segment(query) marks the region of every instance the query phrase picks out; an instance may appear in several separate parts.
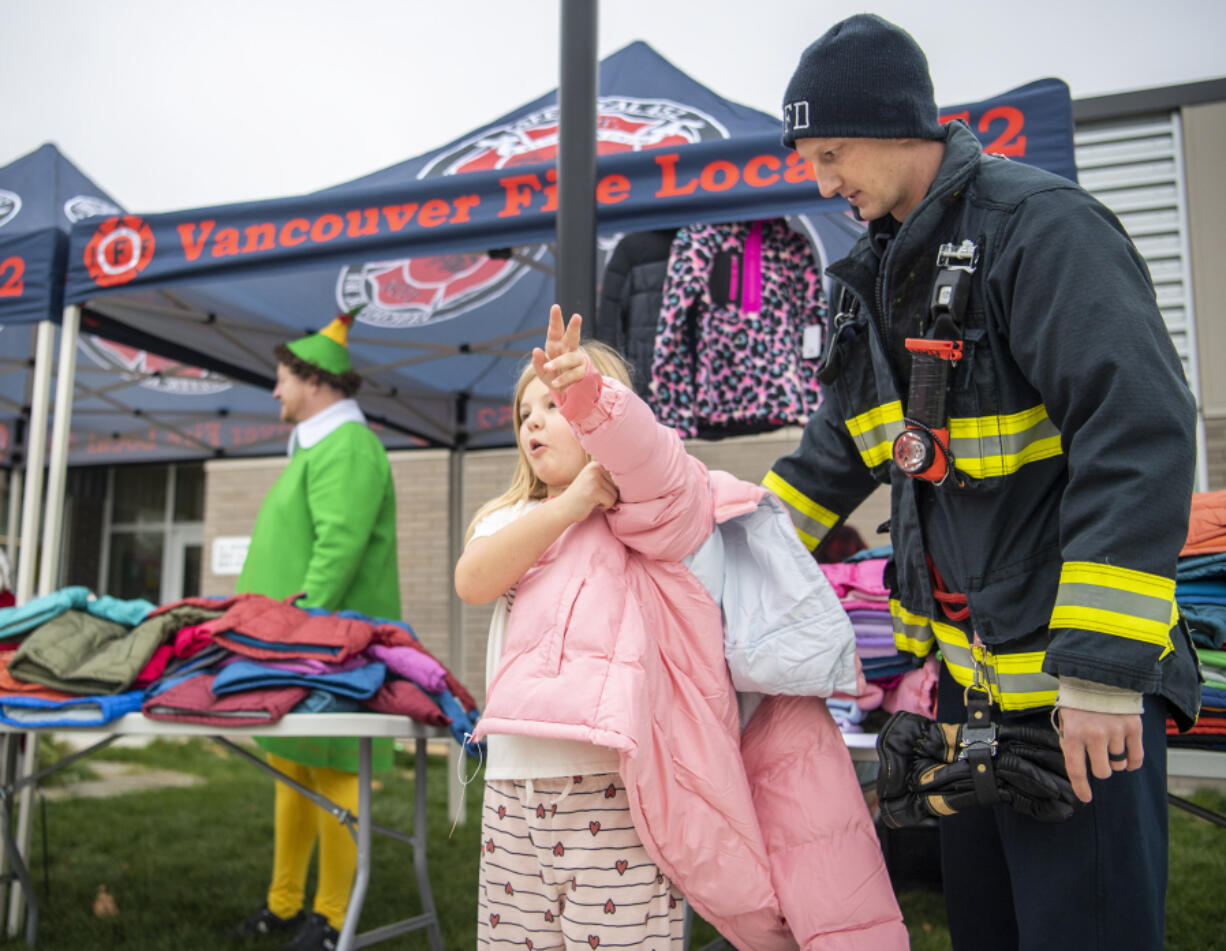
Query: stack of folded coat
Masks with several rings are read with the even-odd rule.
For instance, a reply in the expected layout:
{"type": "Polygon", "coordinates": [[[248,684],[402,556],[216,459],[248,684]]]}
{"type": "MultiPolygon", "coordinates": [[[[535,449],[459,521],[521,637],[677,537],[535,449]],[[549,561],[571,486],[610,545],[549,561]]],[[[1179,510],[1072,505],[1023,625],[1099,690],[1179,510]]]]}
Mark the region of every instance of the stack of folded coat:
{"type": "Polygon", "coordinates": [[[147,602],[92,597],[86,588],[67,588],[19,607],[0,610],[0,720],[18,726],[97,726],[139,709],[152,719],[252,727],[275,722],[288,712],[327,712],[368,710],[406,716],[432,725],[448,725],[459,742],[474,728],[479,711],[468,690],[420,643],[408,625],[351,614],[306,610],[261,595],[245,594],[226,599],[191,598],[158,608],[147,602]]]}
{"type": "Polygon", "coordinates": [[[889,593],[883,579],[885,566],[891,553],[891,547],[886,545],[856,553],[842,562],[821,564],[852,623],[855,634],[857,660],[865,682],[855,698],[838,695],[828,701],[828,706],[843,732],[861,732],[866,713],[880,708],[889,713],[904,711],[930,716],[934,714],[940,661],[933,654],[919,668],[911,655],[900,652],[895,645],[892,622],[888,605],[889,593]]]}
{"type": "Polygon", "coordinates": [[[1200,663],[1203,679],[1201,716],[1189,733],[1179,734],[1172,719],[1167,722],[1168,741],[1171,746],[1194,747],[1226,750],[1226,601],[1226,489],[1213,492],[1195,493],[1193,497],[1188,539],[1177,563],[1175,598],[1181,613],[1187,623],[1200,663]]]}
{"type": "Polygon", "coordinates": [[[86,587],[73,586],[30,601],[19,607],[0,608],[0,641],[5,649],[0,656],[0,720],[11,725],[28,727],[101,725],[139,708],[144,692],[131,689],[133,680],[158,644],[159,633],[146,625],[146,618],[155,606],[144,600],[125,601],[108,597],[94,599],[86,587]]]}
{"type": "Polygon", "coordinates": [[[888,606],[888,592],[883,582],[886,557],[863,557],[835,563],[824,563],[820,565],[853,625],[857,663],[863,681],[856,697],[837,694],[828,700],[827,705],[843,733],[862,732],[862,723],[867,713],[881,706],[885,687],[892,685],[900,673],[911,668],[911,662],[898,652],[894,642],[888,606]]]}
{"type": "Polygon", "coordinates": [[[222,609],[220,616],[202,626],[214,644],[225,649],[227,657],[203,670],[154,685],[142,711],[152,719],[245,725],[273,722],[288,712],[350,712],[362,709],[407,716],[430,725],[447,725],[460,743],[475,725],[478,713],[474,699],[444,666],[428,652],[406,624],[369,618],[353,612],[330,613],[317,609],[305,609],[261,595],[241,594],[224,601],[189,599],[156,610],[163,612],[186,606],[211,605],[222,609]]]}
{"type": "Polygon", "coordinates": [[[910,670],[913,664],[909,656],[900,653],[895,645],[888,603],[888,591],[882,578],[887,559],[881,556],[820,565],[839,597],[841,604],[852,622],[856,640],[856,651],[868,682],[880,684],[910,670]]]}

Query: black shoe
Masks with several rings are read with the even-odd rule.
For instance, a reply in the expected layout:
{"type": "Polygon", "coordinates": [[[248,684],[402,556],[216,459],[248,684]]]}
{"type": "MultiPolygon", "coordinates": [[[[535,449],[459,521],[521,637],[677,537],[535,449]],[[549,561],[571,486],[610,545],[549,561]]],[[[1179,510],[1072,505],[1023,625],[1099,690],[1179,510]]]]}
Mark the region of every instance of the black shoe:
{"type": "Polygon", "coordinates": [[[302,926],[306,917],[305,912],[301,909],[294,915],[288,918],[284,918],[272,913],[265,904],[258,911],[229,930],[227,934],[231,939],[247,940],[271,934],[294,931],[302,926]]]}
{"type": "Polygon", "coordinates": [[[326,916],[319,913],[312,913],[304,922],[293,939],[282,947],[279,951],[335,951],[339,940],[339,932],[330,925],[326,916]]]}

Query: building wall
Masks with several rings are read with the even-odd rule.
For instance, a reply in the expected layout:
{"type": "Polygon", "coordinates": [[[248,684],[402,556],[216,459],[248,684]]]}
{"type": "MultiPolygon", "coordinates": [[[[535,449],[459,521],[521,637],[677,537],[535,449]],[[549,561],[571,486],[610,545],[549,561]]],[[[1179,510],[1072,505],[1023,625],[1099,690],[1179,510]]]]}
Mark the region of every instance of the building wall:
{"type": "MultiPolygon", "coordinates": [[[[430,650],[455,670],[467,687],[483,701],[485,653],[491,606],[462,605],[463,663],[455,666],[450,662],[449,637],[452,602],[452,570],[447,519],[449,454],[441,449],[388,453],[397,492],[398,549],[403,616],[430,650]]],[[[236,576],[213,574],[210,554],[216,537],[249,535],[262,499],[285,465],[285,458],[249,460],[216,460],[206,463],[204,526],[205,560],[202,593],[225,596],[233,593],[236,576]]],[[[724,469],[748,481],[759,482],[774,461],[798,445],[800,429],[788,428],[768,434],[731,438],[714,442],[690,441],[686,448],[711,468],[724,469]]],[[[468,452],[463,468],[462,519],[464,530],[480,505],[501,493],[508,484],[515,465],[516,449],[468,452]]],[[[888,517],[888,491],[883,488],[869,498],[849,521],[870,546],[881,542],[874,529],[888,517]]]]}
{"type": "Polygon", "coordinates": [[[1181,111],[1184,150],[1192,281],[1201,389],[1199,396],[1204,411],[1210,489],[1226,488],[1226,376],[1219,371],[1226,363],[1226,270],[1221,266],[1226,253],[1226,183],[1222,175],[1222,158],[1226,153],[1226,101],[1184,107],[1181,111]]]}

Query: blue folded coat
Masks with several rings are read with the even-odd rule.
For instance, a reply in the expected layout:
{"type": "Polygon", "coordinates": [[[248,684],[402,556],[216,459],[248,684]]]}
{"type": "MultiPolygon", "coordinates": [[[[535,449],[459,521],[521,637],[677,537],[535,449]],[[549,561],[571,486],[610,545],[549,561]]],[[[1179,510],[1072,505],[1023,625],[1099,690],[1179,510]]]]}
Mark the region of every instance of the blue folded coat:
{"type": "Polygon", "coordinates": [[[386,677],[386,667],[383,663],[373,662],[344,672],[325,674],[305,674],[263,665],[249,660],[241,660],[224,667],[214,680],[212,690],[215,696],[251,689],[282,686],[296,686],[322,690],[359,700],[367,698],[376,693],[386,677]]]}
{"type": "Polygon", "coordinates": [[[82,696],[64,700],[51,700],[32,696],[14,695],[0,696],[0,721],[13,726],[32,728],[41,727],[79,727],[103,725],[129,713],[139,711],[145,695],[142,689],[113,695],[82,696]]]}

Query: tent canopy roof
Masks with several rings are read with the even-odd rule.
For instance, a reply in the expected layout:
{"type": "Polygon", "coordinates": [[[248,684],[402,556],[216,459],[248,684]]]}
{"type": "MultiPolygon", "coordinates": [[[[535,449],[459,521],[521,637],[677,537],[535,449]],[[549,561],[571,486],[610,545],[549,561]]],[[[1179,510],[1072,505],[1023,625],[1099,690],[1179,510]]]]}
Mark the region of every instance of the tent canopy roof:
{"type": "MultiPolygon", "coordinates": [[[[409,444],[489,446],[513,444],[507,402],[516,369],[541,337],[553,290],[558,110],[555,90],[425,155],[311,195],[145,216],[121,215],[75,227],[69,257],[68,300],[86,303],[89,314],[103,325],[141,335],[152,351],[164,340],[255,378],[271,378],[275,344],[325,325],[339,311],[365,305],[349,337],[354,363],[367,382],[359,398],[368,414],[386,424],[385,436],[409,444]]],[[[800,216],[824,265],[843,252],[859,231],[841,202],[823,201],[800,157],[780,145],[777,119],[724,100],[677,69],[643,43],[637,41],[601,62],[598,104],[597,222],[607,245],[617,233],[705,222],[800,216]]],[[[994,149],[1073,177],[1072,124],[1068,88],[1058,80],[1042,80],[983,103],[949,108],[946,115],[962,118],[994,149]]]]}

